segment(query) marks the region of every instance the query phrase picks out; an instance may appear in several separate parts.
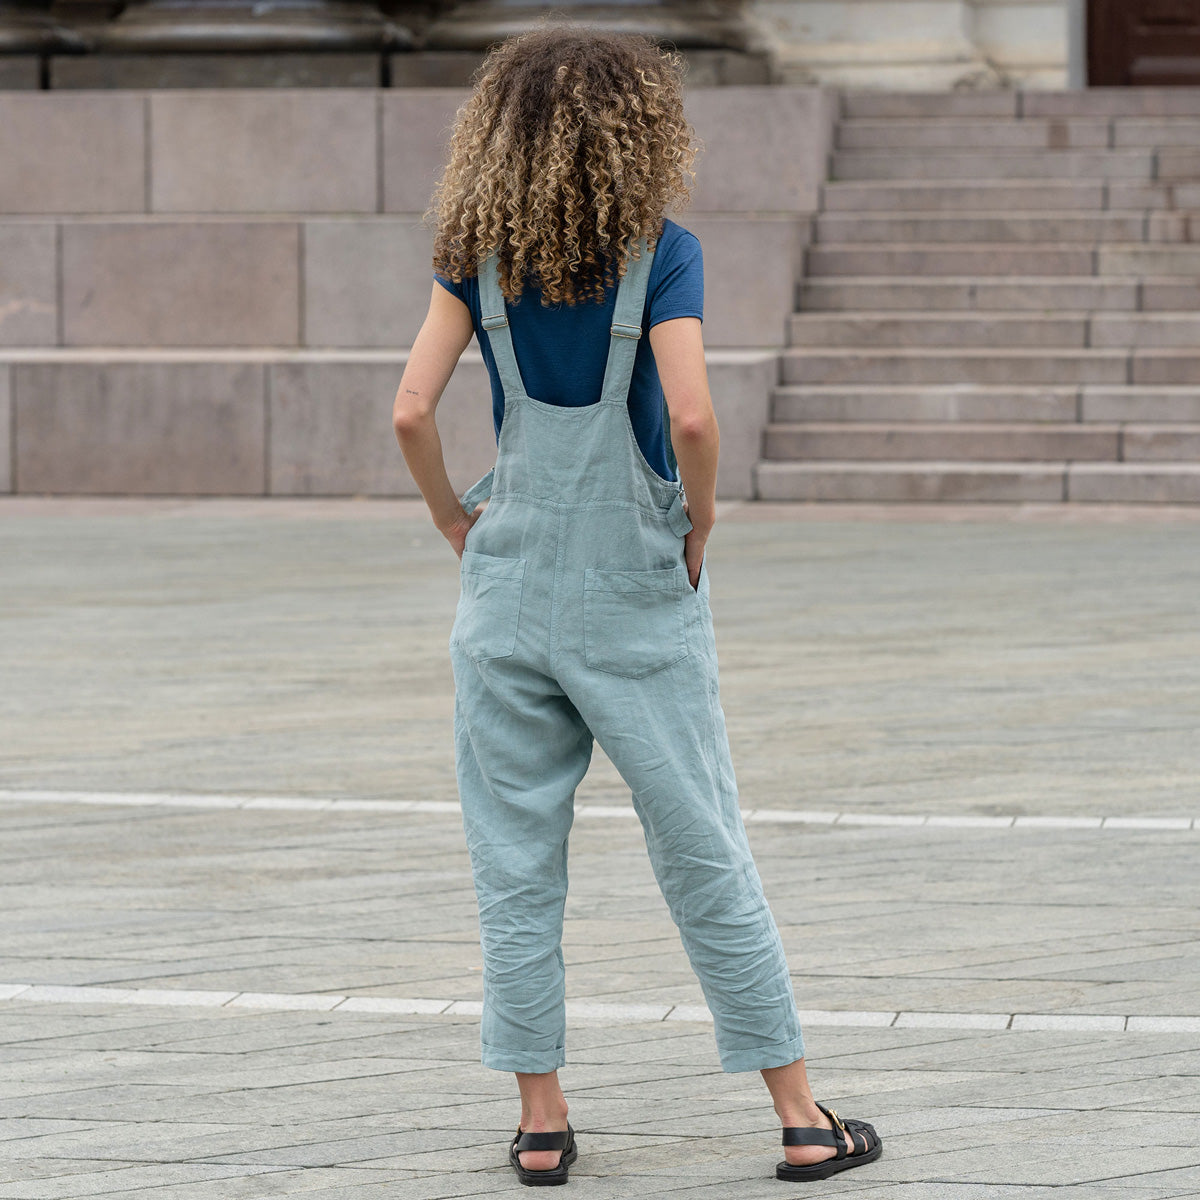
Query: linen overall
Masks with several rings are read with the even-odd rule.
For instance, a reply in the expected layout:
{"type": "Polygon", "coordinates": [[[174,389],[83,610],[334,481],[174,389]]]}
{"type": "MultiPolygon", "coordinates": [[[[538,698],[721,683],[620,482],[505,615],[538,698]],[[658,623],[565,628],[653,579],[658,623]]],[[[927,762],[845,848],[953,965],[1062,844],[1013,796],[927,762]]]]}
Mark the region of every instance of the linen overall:
{"type": "Polygon", "coordinates": [[[706,565],[694,590],[683,559],[683,535],[691,528],[679,483],[665,480],[648,465],[634,437],[627,399],[652,257],[643,240],[619,287],[600,402],[567,408],[528,396],[515,359],[494,256],[480,266],[481,309],[505,391],[496,465],[460,498],[467,513],[488,496],[491,500],[468,534],[461,564],[461,592],[449,643],[456,688],[455,731],[457,777],[479,911],[483,964],[482,1063],[498,1070],[542,1073],[565,1064],[565,978],[561,939],[574,797],[597,739],[630,788],[654,871],[712,1014],[721,1065],[728,1072],[789,1064],[805,1052],[781,938],[768,907],[742,822],[722,709],[706,565]]]}

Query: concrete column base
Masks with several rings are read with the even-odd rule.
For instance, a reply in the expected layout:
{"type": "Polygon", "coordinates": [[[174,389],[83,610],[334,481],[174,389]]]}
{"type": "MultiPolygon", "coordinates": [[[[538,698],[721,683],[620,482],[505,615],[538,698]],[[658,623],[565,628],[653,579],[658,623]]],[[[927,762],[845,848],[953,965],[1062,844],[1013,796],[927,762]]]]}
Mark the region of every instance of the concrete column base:
{"type": "Polygon", "coordinates": [[[230,4],[199,0],[140,0],[128,6],[116,20],[100,29],[95,40],[100,51],[157,53],[255,51],[350,51],[405,47],[412,45],[412,31],[403,24],[385,17],[378,6],[365,0],[271,0],[270,5],[254,3],[230,4]]]}
{"type": "Polygon", "coordinates": [[[87,48],[85,40],[75,31],[61,24],[50,15],[50,4],[31,0],[0,0],[0,54],[22,54],[70,51],[81,51],[87,48]]]}
{"type": "Polygon", "coordinates": [[[616,32],[640,33],[690,49],[743,48],[746,36],[740,20],[729,5],[715,0],[693,0],[687,4],[669,0],[631,5],[566,2],[555,5],[497,3],[492,0],[466,0],[430,26],[424,44],[432,49],[457,50],[482,50],[497,41],[524,32],[546,18],[556,23],[582,23],[616,32]]]}
{"type": "Polygon", "coordinates": [[[933,91],[972,88],[1020,87],[1061,88],[1068,84],[1069,0],[838,0],[749,0],[746,16],[756,42],[771,55],[774,76],[786,82],[896,91],[933,91]]]}

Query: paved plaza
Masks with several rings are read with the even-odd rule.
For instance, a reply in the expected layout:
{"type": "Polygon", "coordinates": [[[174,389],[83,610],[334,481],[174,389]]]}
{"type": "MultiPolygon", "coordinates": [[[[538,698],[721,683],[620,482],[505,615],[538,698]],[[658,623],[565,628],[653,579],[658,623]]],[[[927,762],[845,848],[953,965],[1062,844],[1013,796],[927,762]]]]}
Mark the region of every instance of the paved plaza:
{"type": "MultiPolygon", "coordinates": [[[[900,1200],[1155,1200],[1200,1196],[1200,511],[1091,508],[849,509],[726,504],[708,549],[725,708],[748,830],[790,960],[816,1098],[875,1124],[885,1143],[881,1160],[814,1185],[775,1181],[779,1129],[759,1075],[721,1072],[703,999],[651,874],[627,791],[600,751],[577,798],[565,940],[570,1015],[565,1083],[580,1147],[569,1194],[590,1198],[868,1196],[900,1200]]],[[[0,1199],[412,1200],[522,1193],[504,1155],[520,1114],[512,1078],[478,1064],[480,957],[470,872],[455,803],[448,638],[458,586],[456,559],[414,502],[8,499],[0,508],[0,1199]]]]}

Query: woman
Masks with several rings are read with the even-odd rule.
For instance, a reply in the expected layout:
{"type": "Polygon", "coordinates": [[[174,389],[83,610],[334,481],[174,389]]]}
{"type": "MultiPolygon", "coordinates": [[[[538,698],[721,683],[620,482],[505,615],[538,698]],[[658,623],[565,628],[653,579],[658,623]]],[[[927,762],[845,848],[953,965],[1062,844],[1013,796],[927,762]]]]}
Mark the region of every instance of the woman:
{"type": "Polygon", "coordinates": [[[712,1013],[724,1070],[760,1070],[785,1129],[780,1179],[816,1179],[879,1157],[881,1143],[870,1124],[840,1119],[812,1097],[787,963],[742,826],[718,687],[705,548],[714,521],[718,431],[707,383],[701,335],[702,265],[699,242],[663,214],[685,202],[694,153],[682,106],[679,60],[645,39],[549,26],[494,47],[458,120],[433,208],[437,221],[432,299],[395,397],[394,424],[401,449],[434,521],[461,559],[461,593],[450,642],[456,690],[455,733],[457,775],[479,909],[484,968],[481,1049],[483,1065],[516,1073],[522,1116],[508,1158],[525,1184],[564,1183],[577,1151],[556,1069],[565,1063],[565,992],[561,936],[574,794],[597,739],[631,788],[654,870],[712,1013]],[[434,411],[456,363],[475,334],[492,378],[497,465],[460,498],[448,482],[434,411]]]}

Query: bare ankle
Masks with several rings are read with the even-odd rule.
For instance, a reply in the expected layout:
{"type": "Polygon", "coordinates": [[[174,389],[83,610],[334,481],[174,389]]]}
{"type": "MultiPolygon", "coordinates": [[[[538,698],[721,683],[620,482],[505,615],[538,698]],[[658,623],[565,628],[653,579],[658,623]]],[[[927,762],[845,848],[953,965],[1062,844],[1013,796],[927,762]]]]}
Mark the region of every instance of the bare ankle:
{"type": "Polygon", "coordinates": [[[776,1104],[775,1109],[783,1126],[812,1126],[824,1124],[824,1116],[814,1101],[799,1100],[783,1104],[776,1104]]]}
{"type": "Polygon", "coordinates": [[[568,1108],[565,1098],[559,1105],[551,1104],[522,1110],[521,1128],[526,1131],[541,1132],[564,1128],[568,1115],[568,1108]]]}

